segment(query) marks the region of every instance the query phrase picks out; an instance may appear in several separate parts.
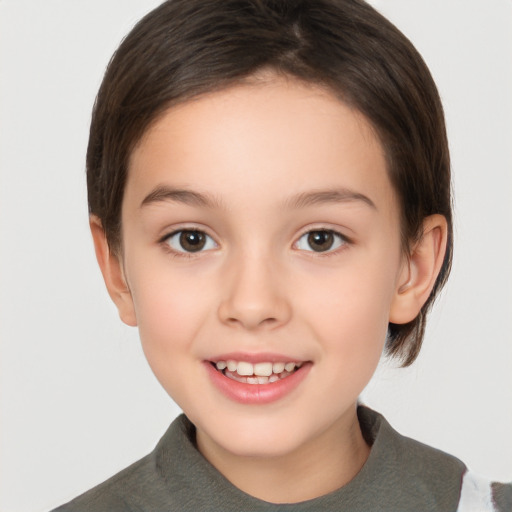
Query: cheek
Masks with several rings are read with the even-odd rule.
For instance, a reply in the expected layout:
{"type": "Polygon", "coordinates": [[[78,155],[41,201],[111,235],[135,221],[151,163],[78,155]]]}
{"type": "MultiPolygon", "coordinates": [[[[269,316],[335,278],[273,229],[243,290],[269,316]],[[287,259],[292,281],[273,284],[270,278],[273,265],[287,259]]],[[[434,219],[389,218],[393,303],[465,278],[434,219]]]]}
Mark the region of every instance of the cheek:
{"type": "Polygon", "coordinates": [[[388,322],[387,308],[370,296],[365,300],[360,292],[358,295],[349,295],[345,298],[325,304],[318,304],[318,328],[321,332],[319,337],[325,344],[325,353],[333,356],[333,363],[337,364],[344,374],[352,375],[354,383],[359,380],[357,376],[364,378],[365,373],[371,375],[381,356],[386,337],[388,322]]]}
{"type": "Polygon", "coordinates": [[[374,328],[381,329],[383,325],[387,325],[394,289],[394,272],[385,273],[386,266],[384,262],[381,269],[378,264],[374,265],[348,265],[324,276],[315,276],[310,280],[304,282],[304,291],[295,295],[300,298],[304,298],[303,305],[305,311],[309,310],[321,318],[321,322],[326,328],[330,325],[341,333],[351,328],[357,328],[362,332],[374,328]]]}
{"type": "Polygon", "coordinates": [[[192,343],[204,322],[211,308],[211,298],[208,291],[182,273],[170,273],[168,267],[162,269],[156,265],[150,270],[146,267],[143,275],[135,275],[133,281],[132,295],[136,313],[141,342],[148,361],[155,372],[158,366],[180,364],[180,355],[189,353],[192,349],[192,343]]]}
{"type": "Polygon", "coordinates": [[[378,262],[371,263],[361,261],[361,265],[347,265],[346,270],[341,269],[321,279],[317,275],[315,280],[305,284],[305,288],[302,292],[298,291],[297,297],[302,297],[300,308],[302,315],[326,349],[325,354],[332,354],[332,364],[338,364],[343,371],[354,375],[368,372],[372,373],[381,356],[386,338],[390,308],[394,287],[394,272],[384,272],[386,261],[381,267],[378,262]]]}
{"type": "Polygon", "coordinates": [[[143,279],[139,279],[136,288],[132,291],[137,317],[140,339],[145,356],[152,371],[162,386],[179,406],[183,407],[191,401],[197,381],[189,378],[198,370],[193,366],[197,361],[195,354],[196,346],[194,342],[205,321],[208,311],[208,295],[202,290],[197,290],[182,279],[169,277],[164,279],[165,274],[160,273],[157,279],[153,279],[146,273],[143,279]],[[187,386],[183,386],[183,382],[188,382],[187,386]]]}
{"type": "Polygon", "coordinates": [[[375,301],[372,295],[365,300],[360,288],[357,294],[337,294],[337,300],[318,302],[316,307],[318,312],[315,321],[317,331],[316,336],[322,345],[322,364],[317,367],[323,372],[324,384],[323,397],[334,393],[336,400],[342,401],[346,399],[350,401],[361,394],[373,375],[381,358],[385,343],[388,323],[388,318],[385,312],[385,307],[375,301]]]}

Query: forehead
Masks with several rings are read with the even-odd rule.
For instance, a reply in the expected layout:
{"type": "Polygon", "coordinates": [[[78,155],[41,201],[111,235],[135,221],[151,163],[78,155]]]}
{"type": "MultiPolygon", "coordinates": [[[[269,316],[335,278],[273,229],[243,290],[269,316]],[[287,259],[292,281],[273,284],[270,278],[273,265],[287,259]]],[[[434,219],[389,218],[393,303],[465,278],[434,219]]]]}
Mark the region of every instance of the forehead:
{"type": "Polygon", "coordinates": [[[205,95],[171,108],[148,129],[131,155],[125,200],[141,203],[154,186],[170,184],[177,187],[199,189],[219,197],[225,204],[245,204],[256,199],[268,201],[318,189],[340,188],[350,189],[370,197],[375,204],[387,207],[396,201],[387,175],[384,151],[371,125],[361,113],[349,107],[324,88],[288,78],[276,78],[237,86],[205,95]]]}

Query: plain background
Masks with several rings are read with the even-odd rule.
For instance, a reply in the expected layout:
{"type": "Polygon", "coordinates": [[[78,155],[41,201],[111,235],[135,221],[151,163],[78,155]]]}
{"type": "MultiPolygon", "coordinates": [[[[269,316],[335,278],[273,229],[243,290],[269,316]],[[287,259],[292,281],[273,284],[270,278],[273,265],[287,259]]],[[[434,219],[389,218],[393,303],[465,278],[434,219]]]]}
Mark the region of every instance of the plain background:
{"type": "MultiPolygon", "coordinates": [[[[139,346],[136,331],[121,324],[103,286],[88,230],[84,170],[84,158],[92,103],[109,57],[134,22],[159,2],[152,0],[0,0],[0,155],[1,161],[0,210],[1,443],[0,511],[6,512],[44,511],[70,499],[149,452],[178,411],[151,374],[139,346]]],[[[366,402],[382,412],[399,431],[458,456],[477,472],[500,481],[512,479],[512,188],[512,2],[508,0],[374,0],[375,6],[390,18],[416,45],[430,67],[444,100],[452,154],[455,192],[456,250],[452,278],[432,314],[423,351],[414,367],[402,371],[385,362],[364,394],[366,402]]]]}

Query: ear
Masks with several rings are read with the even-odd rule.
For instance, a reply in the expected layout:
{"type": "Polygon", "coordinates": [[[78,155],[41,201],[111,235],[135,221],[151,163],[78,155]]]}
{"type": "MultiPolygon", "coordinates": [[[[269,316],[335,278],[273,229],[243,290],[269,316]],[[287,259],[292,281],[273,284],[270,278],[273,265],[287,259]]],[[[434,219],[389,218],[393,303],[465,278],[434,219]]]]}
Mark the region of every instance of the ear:
{"type": "Polygon", "coordinates": [[[429,297],[441,268],[446,250],[447,238],[447,223],[444,216],[436,214],[426,218],[423,223],[423,233],[420,239],[413,247],[408,258],[404,263],[398,279],[397,288],[392,302],[389,322],[397,324],[404,324],[414,320],[429,297]]]}
{"type": "Polygon", "coordinates": [[[102,273],[109,295],[117,307],[121,320],[129,326],[136,326],[137,324],[134,305],[130,290],[125,279],[122,263],[117,255],[110,250],[101,221],[96,215],[90,215],[90,227],[94,243],[96,257],[102,273]]]}

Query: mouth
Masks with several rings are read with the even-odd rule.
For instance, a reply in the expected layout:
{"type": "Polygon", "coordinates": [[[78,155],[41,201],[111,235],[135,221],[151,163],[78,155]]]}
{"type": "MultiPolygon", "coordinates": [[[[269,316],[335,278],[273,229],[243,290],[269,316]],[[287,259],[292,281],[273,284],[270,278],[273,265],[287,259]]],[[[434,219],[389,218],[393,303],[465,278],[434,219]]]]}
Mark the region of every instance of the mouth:
{"type": "Polygon", "coordinates": [[[297,370],[303,366],[304,362],[295,362],[291,361],[285,362],[263,362],[253,363],[246,361],[228,360],[209,361],[215,370],[230,379],[243,384],[262,385],[272,384],[287,378],[294,374],[297,370]]]}
{"type": "Polygon", "coordinates": [[[295,396],[296,391],[301,388],[301,383],[306,380],[313,365],[312,361],[291,360],[286,356],[280,356],[273,354],[244,355],[228,354],[204,361],[210,380],[214,387],[230,400],[247,405],[263,405],[279,401],[289,396],[295,396]]]}

